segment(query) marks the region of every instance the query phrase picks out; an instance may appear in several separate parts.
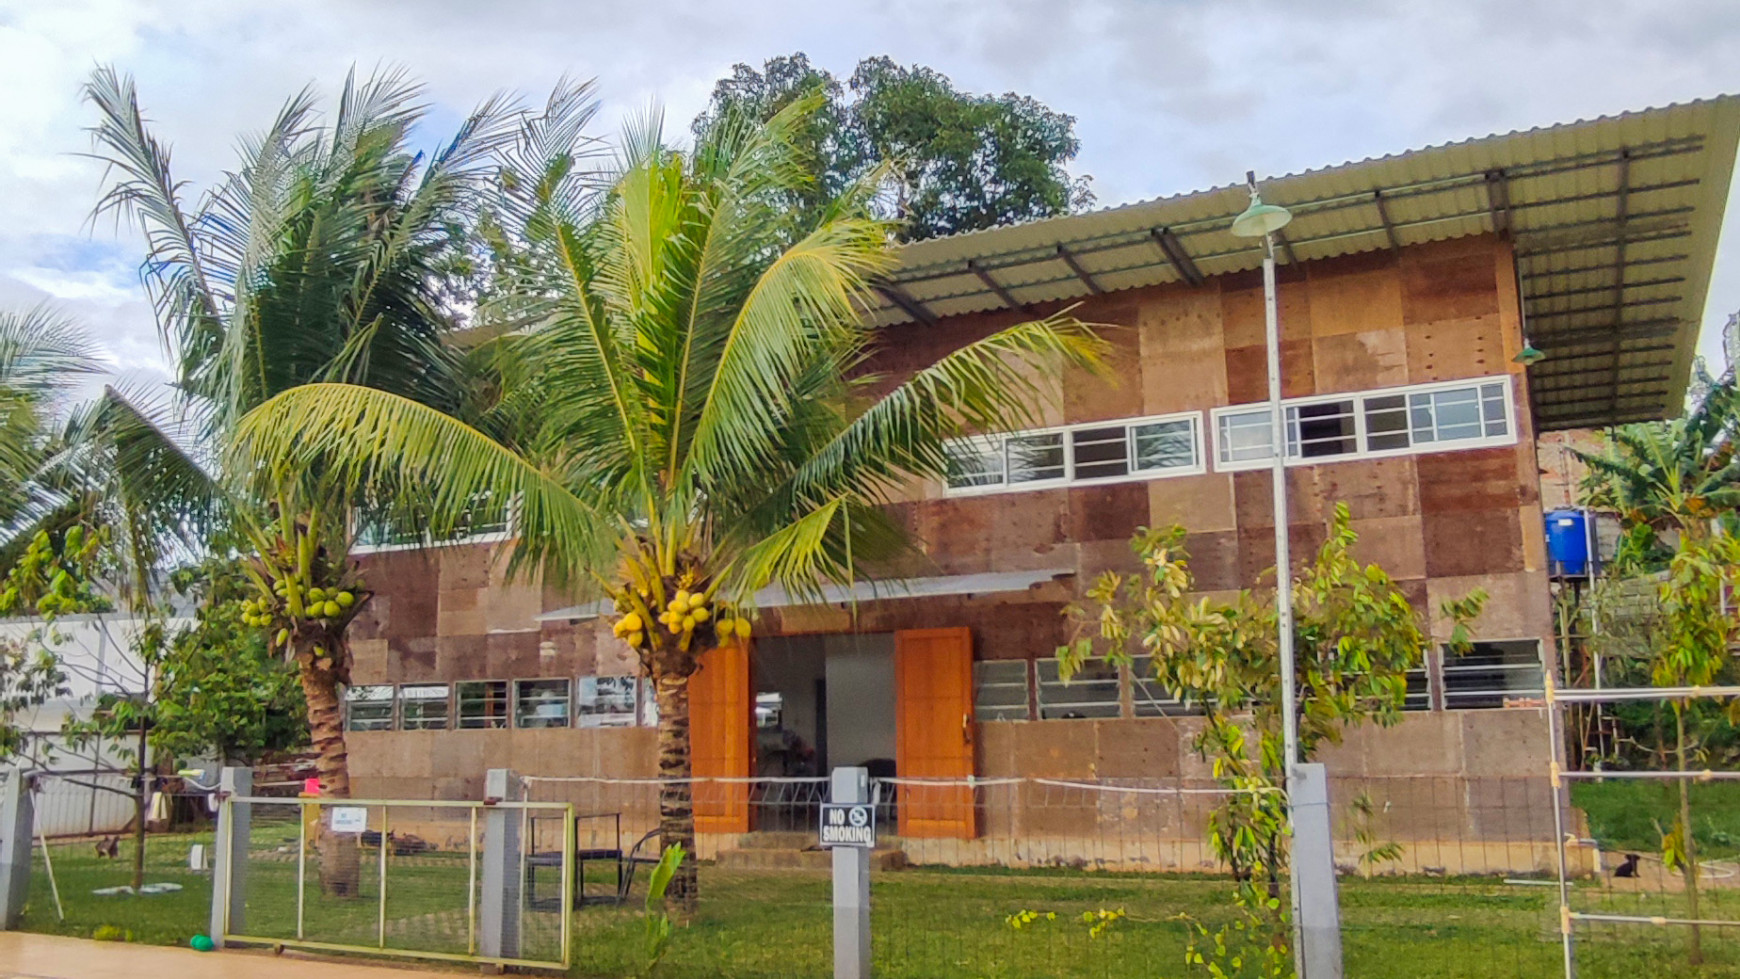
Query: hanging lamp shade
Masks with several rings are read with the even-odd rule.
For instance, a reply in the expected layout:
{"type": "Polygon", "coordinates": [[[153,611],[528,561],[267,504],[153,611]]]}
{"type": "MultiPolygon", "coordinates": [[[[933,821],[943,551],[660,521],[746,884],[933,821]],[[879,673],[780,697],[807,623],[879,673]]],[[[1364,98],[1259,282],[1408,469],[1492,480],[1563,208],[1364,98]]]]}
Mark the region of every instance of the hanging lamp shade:
{"type": "Polygon", "coordinates": [[[1258,238],[1279,230],[1291,221],[1292,215],[1285,207],[1264,203],[1257,193],[1253,190],[1249,206],[1232,221],[1231,233],[1237,237],[1258,238]]]}
{"type": "Polygon", "coordinates": [[[1545,359],[1547,355],[1526,341],[1524,347],[1512,358],[1513,362],[1526,367],[1531,366],[1545,359]]]}

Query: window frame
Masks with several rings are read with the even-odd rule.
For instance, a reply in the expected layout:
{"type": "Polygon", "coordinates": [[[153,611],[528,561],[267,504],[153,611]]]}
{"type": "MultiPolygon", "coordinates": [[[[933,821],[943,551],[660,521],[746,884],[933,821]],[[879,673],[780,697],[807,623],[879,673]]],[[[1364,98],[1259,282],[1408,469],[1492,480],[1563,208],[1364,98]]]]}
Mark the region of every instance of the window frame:
{"type": "MultiPolygon", "coordinates": [[[[502,679],[453,681],[453,696],[454,706],[453,713],[454,725],[453,730],[511,730],[513,718],[513,681],[502,679]],[[463,710],[464,702],[461,697],[460,687],[489,684],[502,684],[502,695],[503,713],[499,715],[499,723],[486,723],[467,725],[463,710]]],[[[479,719],[487,722],[497,719],[486,714],[479,719]]]]}
{"type": "Polygon", "coordinates": [[[454,684],[446,682],[401,683],[396,690],[396,702],[398,706],[398,718],[397,729],[409,731],[442,731],[453,730],[457,719],[454,703],[454,684]],[[438,701],[444,705],[445,711],[440,726],[434,726],[419,717],[419,723],[412,725],[408,705],[412,703],[430,703],[438,701]],[[406,690],[412,688],[441,688],[444,692],[442,697],[407,697],[406,690]]]}
{"type": "Polygon", "coordinates": [[[1538,669],[1539,686],[1516,692],[1514,697],[1509,690],[1452,691],[1451,686],[1451,674],[1496,671],[1505,674],[1522,671],[1524,664],[1500,664],[1496,666],[1456,666],[1457,654],[1445,643],[1437,643],[1437,649],[1441,658],[1439,670],[1439,702],[1446,711],[1504,710],[1538,709],[1545,696],[1546,679],[1549,666],[1546,655],[1548,645],[1539,637],[1484,637],[1470,640],[1470,646],[1512,644],[1532,644],[1535,657],[1533,668],[1538,669]],[[1497,697],[1500,702],[1494,705],[1462,705],[1451,702],[1453,697],[1497,697]],[[1514,705],[1503,703],[1509,698],[1530,702],[1514,705]]]}
{"type": "Polygon", "coordinates": [[[947,498],[1022,492],[1064,487],[1110,485],[1205,474],[1208,470],[1207,455],[1208,440],[1205,436],[1201,411],[1189,411],[1052,426],[985,435],[976,435],[950,440],[949,446],[972,442],[984,445],[995,444],[1002,469],[997,482],[968,486],[951,486],[945,477],[942,490],[947,498]],[[1193,465],[1158,469],[1136,469],[1135,429],[1142,426],[1183,421],[1190,426],[1193,465]],[[1013,439],[1041,437],[1050,435],[1062,435],[1063,476],[1009,483],[1008,442],[1013,439]],[[1127,472],[1122,475],[1100,476],[1076,476],[1075,433],[1122,427],[1127,472]]]}
{"type": "MultiPolygon", "coordinates": [[[[1348,401],[1353,403],[1354,438],[1358,449],[1350,453],[1306,457],[1298,453],[1297,413],[1289,410],[1286,422],[1287,465],[1291,467],[1516,445],[1518,438],[1514,375],[1508,373],[1437,382],[1282,399],[1283,410],[1348,401]],[[1415,442],[1413,435],[1413,396],[1472,389],[1482,434],[1478,437],[1445,441],[1415,442]],[[1401,396],[1404,426],[1400,431],[1408,436],[1409,444],[1400,448],[1369,449],[1370,432],[1367,425],[1368,399],[1401,396]],[[1505,435],[1499,436],[1485,435],[1483,386],[1502,383],[1501,405],[1504,413],[1505,435]]],[[[1268,411],[1268,401],[1214,407],[1209,411],[1213,442],[1213,455],[1215,472],[1235,472],[1268,469],[1272,464],[1272,456],[1251,460],[1226,460],[1222,454],[1225,444],[1221,434],[1222,417],[1268,411]]]]}
{"type": "Polygon", "coordinates": [[[396,686],[389,684],[357,684],[345,686],[343,693],[343,730],[347,733],[369,733],[395,730],[398,722],[398,692],[396,686]],[[371,721],[369,727],[356,727],[353,717],[353,703],[380,704],[383,699],[387,710],[386,717],[379,722],[379,726],[373,726],[376,722],[371,721]],[[366,690],[387,692],[384,698],[352,696],[366,690]]]}
{"type": "Polygon", "coordinates": [[[1035,671],[1034,660],[1024,659],[976,659],[973,664],[973,708],[975,720],[1004,722],[1031,721],[1035,717],[1034,694],[1035,671]],[[989,669],[988,664],[1019,664],[1021,668],[1021,681],[1019,685],[1023,695],[1020,708],[1010,705],[983,705],[980,701],[981,690],[987,686],[996,689],[1014,689],[1018,684],[1007,680],[986,683],[982,676],[981,666],[989,669]],[[1021,716],[1006,716],[1018,710],[1021,716]],[[994,711],[997,716],[991,716],[994,711]]]}
{"type": "Polygon", "coordinates": [[[573,728],[599,729],[638,726],[642,700],[642,681],[637,675],[631,674],[616,675],[585,675],[578,677],[570,689],[570,712],[573,728]],[[614,684],[626,681],[631,684],[628,709],[624,711],[585,711],[585,688],[590,680],[593,687],[594,704],[604,702],[597,692],[599,685],[606,680],[614,684]]]}
{"type": "Polygon", "coordinates": [[[1033,682],[1035,694],[1034,719],[1039,721],[1112,720],[1126,718],[1124,704],[1128,687],[1128,671],[1121,666],[1110,663],[1107,657],[1091,657],[1083,661],[1083,666],[1092,663],[1109,665],[1114,672],[1111,678],[1083,678],[1079,669],[1076,676],[1066,683],[1060,679],[1047,682],[1043,676],[1043,664],[1050,663],[1055,669],[1058,665],[1058,659],[1042,657],[1033,661],[1033,682]],[[1072,700],[1047,704],[1046,689],[1068,690],[1079,685],[1111,683],[1115,689],[1115,696],[1111,701],[1072,700]],[[1067,710],[1073,708],[1097,709],[1111,707],[1111,714],[1086,713],[1079,717],[1048,716],[1047,709],[1067,710]]]}
{"type": "MultiPolygon", "coordinates": [[[[572,728],[574,724],[575,681],[568,677],[529,677],[514,679],[511,684],[511,727],[515,730],[538,730],[572,728]],[[527,684],[559,684],[564,684],[565,694],[563,701],[564,709],[559,723],[529,725],[522,723],[522,687],[527,684]]],[[[552,715],[549,720],[557,719],[552,715]]]]}

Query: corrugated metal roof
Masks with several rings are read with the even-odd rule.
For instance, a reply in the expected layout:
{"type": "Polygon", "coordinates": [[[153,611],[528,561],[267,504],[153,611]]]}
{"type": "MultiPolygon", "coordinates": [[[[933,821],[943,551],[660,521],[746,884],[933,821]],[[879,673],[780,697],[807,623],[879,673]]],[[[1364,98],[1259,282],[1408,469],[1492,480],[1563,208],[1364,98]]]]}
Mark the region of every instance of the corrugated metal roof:
{"type": "MultiPolygon", "coordinates": [[[[1448,144],[1263,181],[1264,199],[1291,208],[1295,219],[1285,230],[1283,261],[1308,261],[1493,232],[1510,235],[1516,247],[1527,332],[1548,359],[1529,371],[1538,429],[1551,430],[1657,418],[1677,413],[1687,381],[1740,133],[1740,96],[1723,97],[1448,144]]],[[[1248,203],[1245,187],[1234,185],[1081,214],[914,243],[901,248],[901,263],[872,317],[882,325],[1078,299],[1094,294],[1241,272],[1261,265],[1260,247],[1229,234],[1230,221],[1248,203]]]]}
{"type": "MultiPolygon", "coordinates": [[[[829,583],[823,586],[819,596],[794,596],[777,586],[765,588],[756,594],[754,605],[759,608],[780,608],[929,597],[1018,592],[1057,578],[1075,574],[1073,567],[1021,571],[980,573],[873,581],[864,579],[849,586],[829,583]]],[[[539,622],[596,618],[610,610],[610,603],[601,601],[549,611],[535,617],[539,622]]]]}

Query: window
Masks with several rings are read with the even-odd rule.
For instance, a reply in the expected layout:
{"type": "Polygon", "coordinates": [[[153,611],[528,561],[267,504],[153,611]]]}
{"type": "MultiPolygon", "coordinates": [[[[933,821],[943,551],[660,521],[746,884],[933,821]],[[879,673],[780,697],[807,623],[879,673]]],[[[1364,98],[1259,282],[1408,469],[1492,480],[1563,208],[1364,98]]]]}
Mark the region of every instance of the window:
{"type": "Polygon", "coordinates": [[[1291,406],[1286,407],[1289,458],[1313,458],[1353,454],[1359,451],[1355,404],[1353,399],[1291,406]]]}
{"type": "Polygon", "coordinates": [[[515,728],[526,729],[568,727],[571,685],[568,679],[536,679],[515,681],[515,728]]]}
{"type": "Polygon", "coordinates": [[[632,676],[580,677],[576,712],[578,725],[582,727],[603,727],[634,726],[638,696],[638,679],[632,676]]]}
{"type": "Polygon", "coordinates": [[[399,692],[401,707],[401,727],[405,730],[444,730],[449,727],[450,715],[449,686],[443,684],[402,685],[399,692]]]}
{"type": "MultiPolygon", "coordinates": [[[[1509,443],[1513,438],[1509,409],[1510,383],[1509,377],[1463,383],[1448,383],[1322,399],[1298,399],[1285,403],[1287,456],[1291,465],[1318,459],[1422,451],[1509,443]]],[[[1273,459],[1270,412],[1266,405],[1249,405],[1214,410],[1218,469],[1227,470],[1257,468],[1273,459]]]]}
{"type": "Polygon", "coordinates": [[[1007,436],[1005,440],[1005,467],[1007,484],[1011,485],[1062,480],[1067,476],[1063,444],[1064,432],[1053,432],[1036,434],[1007,436]]]}
{"type": "Polygon", "coordinates": [[[1154,677],[1151,656],[1144,655],[1132,657],[1131,668],[1132,703],[1134,715],[1140,717],[1175,716],[1201,713],[1200,709],[1175,696],[1160,682],[1154,677]]]}
{"type": "Polygon", "coordinates": [[[952,490],[1002,485],[1004,474],[1002,440],[996,437],[975,437],[952,442],[948,449],[949,458],[948,485],[952,490]]]}
{"type": "Polygon", "coordinates": [[[394,689],[391,685],[365,685],[348,687],[344,694],[347,731],[382,731],[391,730],[393,725],[394,689]]]}
{"type": "Polygon", "coordinates": [[[1403,707],[1403,711],[1427,711],[1431,709],[1431,701],[1429,675],[1425,665],[1417,668],[1406,671],[1406,692],[1403,707]]]}
{"type": "Polygon", "coordinates": [[[950,443],[947,487],[953,491],[970,492],[1022,489],[1071,483],[1148,478],[1202,472],[1198,415],[1192,414],[1161,418],[1098,423],[1066,429],[971,437],[950,443]]]}
{"type": "Polygon", "coordinates": [[[1219,462],[1223,465],[1245,462],[1268,461],[1273,458],[1271,411],[1267,407],[1218,414],[1217,444],[1219,451],[1219,462]]]}
{"type": "Polygon", "coordinates": [[[1035,661],[1040,719],[1115,718],[1121,716],[1121,681],[1118,668],[1103,659],[1088,659],[1066,684],[1061,677],[1058,661],[1054,658],[1035,661]]]}
{"type": "Polygon", "coordinates": [[[1029,697],[1029,660],[983,660],[973,663],[975,694],[974,707],[976,719],[983,721],[1031,720],[1029,697]]]}
{"type": "Polygon", "coordinates": [[[506,681],[459,682],[456,686],[458,727],[462,729],[498,729],[507,727],[508,707],[508,685],[506,681]]]}
{"type": "Polygon", "coordinates": [[[1466,654],[1458,655],[1446,647],[1444,653],[1444,705],[1446,709],[1474,709],[1537,705],[1544,694],[1544,671],[1538,642],[1533,640],[1476,642],[1466,654]]]}

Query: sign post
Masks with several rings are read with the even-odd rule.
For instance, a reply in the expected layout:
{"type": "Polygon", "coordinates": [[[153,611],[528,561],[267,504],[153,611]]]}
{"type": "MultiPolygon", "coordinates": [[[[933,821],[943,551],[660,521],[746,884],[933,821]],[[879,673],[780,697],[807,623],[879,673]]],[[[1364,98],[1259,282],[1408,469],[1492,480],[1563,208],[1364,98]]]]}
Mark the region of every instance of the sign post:
{"type": "Polygon", "coordinates": [[[871,972],[870,925],[870,855],[875,843],[874,809],[870,798],[868,769],[861,767],[834,768],[831,779],[831,802],[822,806],[819,844],[832,849],[834,930],[834,979],[869,979],[871,972]]]}

